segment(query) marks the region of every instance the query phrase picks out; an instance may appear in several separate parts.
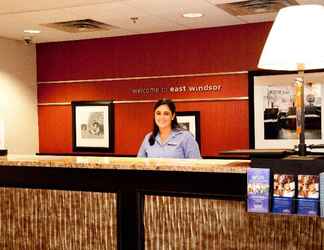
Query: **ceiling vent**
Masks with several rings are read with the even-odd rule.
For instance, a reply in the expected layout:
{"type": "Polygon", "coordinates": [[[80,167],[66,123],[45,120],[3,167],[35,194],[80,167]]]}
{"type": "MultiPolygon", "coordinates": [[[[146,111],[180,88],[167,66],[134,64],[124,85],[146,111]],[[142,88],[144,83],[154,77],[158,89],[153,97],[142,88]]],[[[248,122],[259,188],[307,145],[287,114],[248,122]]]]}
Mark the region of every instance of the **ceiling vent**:
{"type": "Polygon", "coordinates": [[[71,33],[91,32],[98,31],[106,31],[115,28],[114,26],[100,22],[90,19],[84,19],[82,20],[75,20],[63,22],[59,22],[46,24],[43,24],[44,26],[57,29],[63,31],[71,33]]]}
{"type": "Polygon", "coordinates": [[[245,1],[230,3],[215,5],[218,7],[224,10],[230,14],[236,16],[254,15],[259,14],[271,13],[278,12],[281,8],[290,6],[294,5],[298,5],[298,3],[294,0],[249,0],[245,1]]]}

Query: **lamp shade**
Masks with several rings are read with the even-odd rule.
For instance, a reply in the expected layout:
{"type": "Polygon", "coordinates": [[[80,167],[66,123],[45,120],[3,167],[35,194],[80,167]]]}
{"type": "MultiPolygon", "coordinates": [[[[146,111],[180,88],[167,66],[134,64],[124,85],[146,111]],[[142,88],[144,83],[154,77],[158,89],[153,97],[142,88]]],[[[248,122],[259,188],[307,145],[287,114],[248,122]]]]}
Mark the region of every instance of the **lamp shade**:
{"type": "Polygon", "coordinates": [[[324,6],[320,5],[298,5],[281,9],[278,13],[267,39],[259,61],[258,67],[263,69],[295,71],[300,69],[305,70],[324,68],[324,6]]]}

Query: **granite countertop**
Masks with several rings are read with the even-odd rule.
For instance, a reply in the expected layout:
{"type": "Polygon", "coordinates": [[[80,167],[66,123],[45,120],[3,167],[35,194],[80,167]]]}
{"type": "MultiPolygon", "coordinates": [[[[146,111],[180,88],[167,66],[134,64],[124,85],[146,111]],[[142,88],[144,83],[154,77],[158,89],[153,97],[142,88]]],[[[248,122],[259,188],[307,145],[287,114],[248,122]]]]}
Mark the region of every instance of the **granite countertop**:
{"type": "Polygon", "coordinates": [[[146,158],[124,157],[99,157],[77,156],[44,156],[22,155],[8,155],[0,157],[0,166],[15,166],[38,167],[54,167],[77,168],[102,169],[134,170],[167,171],[198,172],[209,172],[232,173],[246,173],[247,169],[250,165],[250,160],[219,160],[203,159],[199,160],[195,159],[178,159],[146,158]]]}

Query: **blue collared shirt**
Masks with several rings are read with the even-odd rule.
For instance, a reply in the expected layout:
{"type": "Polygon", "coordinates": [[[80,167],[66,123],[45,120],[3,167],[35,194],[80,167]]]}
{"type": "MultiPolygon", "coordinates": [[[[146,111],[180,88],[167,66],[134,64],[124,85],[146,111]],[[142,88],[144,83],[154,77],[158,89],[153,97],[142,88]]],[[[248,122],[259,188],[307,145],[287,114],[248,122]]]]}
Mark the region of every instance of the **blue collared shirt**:
{"type": "Polygon", "coordinates": [[[155,139],[155,143],[151,146],[149,143],[149,138],[152,133],[148,133],[145,137],[139,150],[137,155],[138,157],[161,158],[194,158],[201,159],[200,151],[197,143],[193,136],[189,131],[183,130],[172,130],[170,135],[165,142],[161,143],[160,134],[158,133],[155,139]]]}

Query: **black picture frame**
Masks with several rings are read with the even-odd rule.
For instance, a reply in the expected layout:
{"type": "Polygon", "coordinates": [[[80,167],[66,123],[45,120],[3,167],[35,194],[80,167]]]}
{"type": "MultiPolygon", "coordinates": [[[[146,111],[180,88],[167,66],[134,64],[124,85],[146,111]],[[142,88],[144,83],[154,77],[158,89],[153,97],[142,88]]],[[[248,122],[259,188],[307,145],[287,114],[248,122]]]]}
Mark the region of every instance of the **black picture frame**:
{"type": "MultiPolygon", "coordinates": [[[[250,148],[255,149],[269,148],[284,149],[293,149],[298,143],[298,138],[277,138],[270,134],[268,134],[270,130],[266,131],[266,127],[269,127],[265,120],[268,119],[268,114],[264,103],[266,99],[264,95],[266,89],[262,89],[257,85],[274,86],[275,89],[276,84],[281,87],[287,85],[292,86],[298,76],[298,72],[292,71],[279,71],[259,70],[257,71],[250,71],[248,75],[249,83],[249,116],[250,138],[250,148]]],[[[312,81],[317,84],[322,84],[322,90],[323,88],[324,70],[311,70],[309,71],[305,71],[304,78],[305,83],[312,82],[312,81]]],[[[306,136],[306,144],[323,144],[324,140],[323,131],[323,126],[321,126],[321,138],[316,139],[308,138],[306,136]]],[[[320,98],[324,101],[324,92],[321,90],[320,98]]],[[[321,124],[324,124],[323,116],[321,116],[321,124]]],[[[305,100],[308,92],[305,89],[305,100]]],[[[305,101],[305,110],[307,107],[307,101],[305,101]]],[[[307,131],[307,120],[305,120],[306,129],[307,131]]],[[[322,103],[321,107],[324,107],[322,103]]],[[[316,151],[322,151],[321,149],[316,151]]]]}
{"type": "Polygon", "coordinates": [[[186,130],[190,131],[194,136],[200,148],[200,112],[198,111],[183,111],[179,112],[176,112],[176,114],[177,120],[180,126],[181,127],[186,130]]]}
{"type": "Polygon", "coordinates": [[[73,152],[107,152],[111,153],[114,152],[114,105],[112,101],[72,101],[72,124],[73,146],[73,152]]]}

